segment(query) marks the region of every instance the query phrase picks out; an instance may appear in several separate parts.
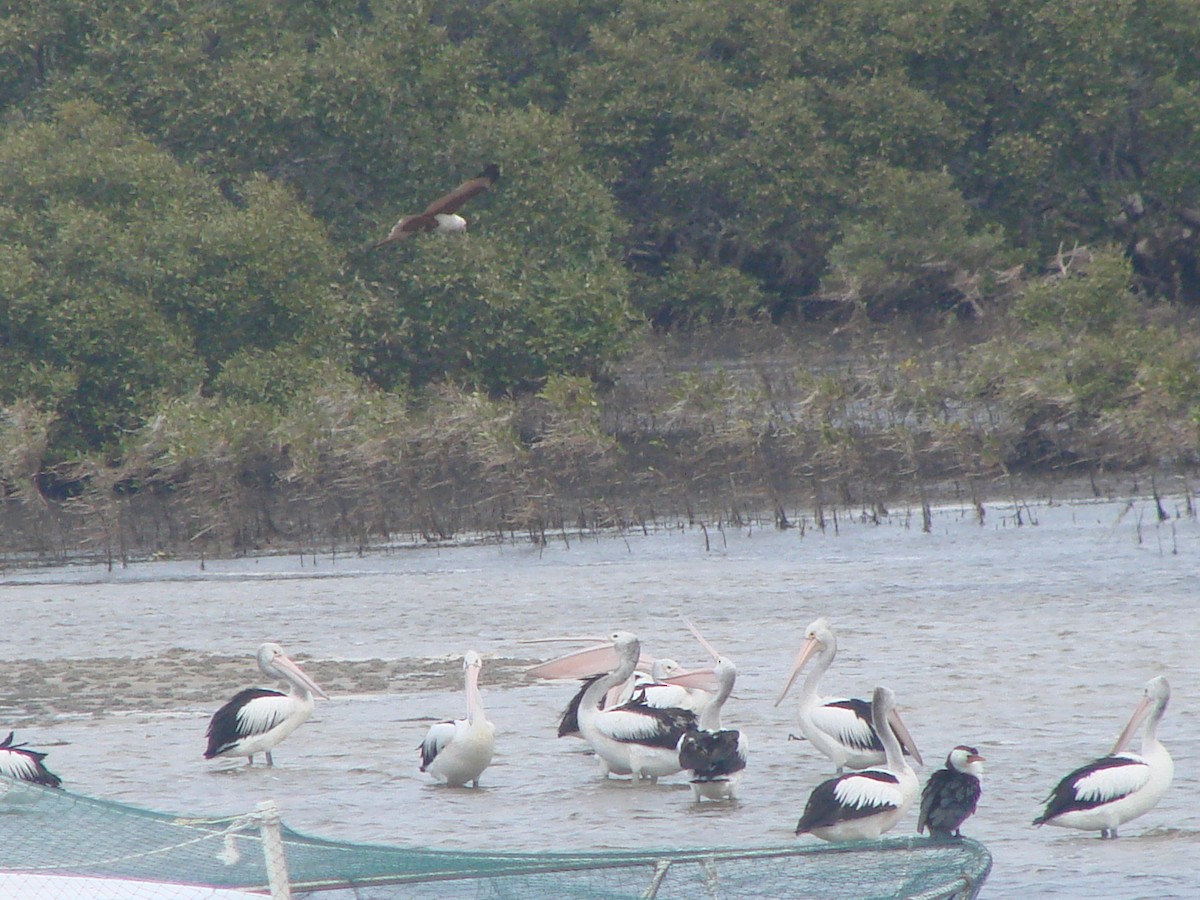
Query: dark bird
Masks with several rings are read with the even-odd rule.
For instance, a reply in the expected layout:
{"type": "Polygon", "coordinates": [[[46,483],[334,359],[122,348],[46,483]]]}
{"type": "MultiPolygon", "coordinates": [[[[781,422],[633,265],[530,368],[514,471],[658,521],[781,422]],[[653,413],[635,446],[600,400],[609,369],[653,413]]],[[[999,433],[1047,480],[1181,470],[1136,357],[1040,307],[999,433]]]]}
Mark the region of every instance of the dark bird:
{"type": "Polygon", "coordinates": [[[687,731],[678,744],[680,765],[691,772],[691,785],[696,802],[706,799],[718,801],[735,800],[742,775],[747,765],[749,742],[742,731],[722,728],[721,715],[725,703],[731,695],[736,681],[737,669],[732,660],[722,656],[691,622],[684,618],[684,623],[714,659],[714,665],[709,669],[680,674],[670,680],[677,685],[713,691],[700,710],[697,729],[687,731]],[[715,684],[707,682],[707,678],[714,678],[715,684]]]}
{"type": "Polygon", "coordinates": [[[1170,691],[1166,677],[1158,676],[1147,681],[1143,697],[1110,753],[1075,770],[1062,779],[1047,798],[1045,811],[1032,822],[1039,826],[1044,824],[1090,831],[1098,830],[1102,838],[1116,838],[1119,826],[1146,813],[1158,803],[1172,782],[1174,767],[1172,757],[1157,738],[1156,730],[1168,703],[1170,691]],[[1138,728],[1145,722],[1140,753],[1127,752],[1127,748],[1138,728]]]}
{"type": "Polygon", "coordinates": [[[308,719],[314,707],[314,695],[329,699],[320,687],[294,662],[287,656],[278,644],[268,642],[261,645],[257,653],[257,662],[262,672],[269,677],[284,681],[289,685],[288,693],[259,688],[248,688],[241,691],[213,715],[207,731],[208,742],[204,757],[246,756],[252,766],[254,754],[264,753],[267,766],[273,766],[272,749],[308,719]]]}
{"type": "Polygon", "coordinates": [[[386,237],[366,248],[371,250],[402,239],[419,232],[432,232],[444,234],[462,232],[467,229],[467,221],[455,213],[467,202],[479,194],[490,189],[500,176],[499,166],[493,163],[486,166],[478,176],[465,182],[452,191],[432,202],[419,214],[404,216],[396,223],[386,237]]]}
{"type": "Polygon", "coordinates": [[[960,829],[963,822],[974,813],[981,794],[981,779],[984,759],[975,748],[959,744],[948,754],[945,767],[933,773],[927,781],[922,792],[917,832],[923,834],[927,826],[932,836],[944,838],[961,837],[960,829]]]}
{"type": "Polygon", "coordinates": [[[42,761],[48,754],[28,749],[26,744],[13,744],[14,733],[10,731],[6,739],[0,745],[0,775],[17,780],[57,788],[61,786],[61,779],[45,767],[42,761]]]}
{"type": "Polygon", "coordinates": [[[678,747],[680,765],[691,773],[691,784],[696,802],[702,799],[731,800],[736,798],[737,785],[747,764],[748,749],[746,740],[740,731],[731,729],[713,730],[694,729],[687,731],[681,739],[678,747]]]}

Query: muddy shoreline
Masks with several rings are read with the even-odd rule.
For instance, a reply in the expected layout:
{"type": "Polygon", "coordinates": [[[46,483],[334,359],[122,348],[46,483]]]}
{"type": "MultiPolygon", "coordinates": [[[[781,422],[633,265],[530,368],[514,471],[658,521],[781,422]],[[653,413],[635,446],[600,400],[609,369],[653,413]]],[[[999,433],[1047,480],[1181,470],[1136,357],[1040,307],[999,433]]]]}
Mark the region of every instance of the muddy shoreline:
{"type": "MultiPolygon", "coordinates": [[[[252,658],[215,655],[180,649],[152,657],[107,657],[60,659],[19,659],[6,662],[0,669],[0,718],[10,729],[44,724],[67,717],[102,717],[139,712],[165,712],[215,708],[243,687],[259,686],[279,689],[258,672],[252,658]]],[[[334,698],[347,695],[406,694],[462,688],[461,658],[424,659],[420,658],[347,660],[313,659],[297,654],[296,661],[334,698]]],[[[493,687],[514,687],[525,683],[524,671],[538,659],[488,658],[485,684],[493,687]]]]}
{"type": "Polygon", "coordinates": [[[0,573],[75,565],[104,565],[111,569],[135,563],[173,559],[207,559],[285,556],[344,557],[388,553],[409,549],[466,547],[501,543],[548,544],[602,536],[690,529],[717,530],[725,528],[836,529],[838,520],[899,521],[919,526],[932,508],[966,509],[982,521],[996,510],[1016,510],[1031,504],[1100,501],[1137,497],[1183,496],[1193,515],[1196,472],[1174,466],[1153,470],[1094,473],[1087,475],[1004,476],[985,479],[939,479],[882,492],[835,484],[785,503],[761,489],[747,488],[737,494],[711,496],[695,490],[682,499],[649,492],[630,503],[544,496],[537,511],[524,510],[521,524],[503,513],[486,528],[479,519],[457,521],[454,527],[424,528],[413,522],[375,534],[362,533],[360,541],[333,523],[303,534],[278,529],[280,518],[269,513],[272,504],[289,504],[282,496],[257,496],[258,512],[251,516],[256,539],[231,541],[146,539],[147,534],[160,532],[162,508],[127,508],[117,537],[124,538],[137,531],[142,538],[116,541],[91,534],[72,545],[57,539],[55,550],[5,545],[20,529],[4,529],[5,516],[23,516],[20,507],[0,505],[0,573]]]}
{"type": "MultiPolygon", "coordinates": [[[[177,648],[151,655],[74,658],[24,658],[7,661],[0,669],[0,720],[12,729],[74,717],[101,718],[120,714],[211,710],[244,686],[279,687],[266,681],[249,655],[219,655],[177,648]]],[[[462,683],[460,656],[350,659],[313,658],[298,653],[295,657],[331,696],[405,694],[459,690],[462,683]]],[[[935,509],[978,520],[980,526],[1004,521],[1036,528],[1037,516],[1025,514],[1039,505],[1098,501],[1095,479],[1070,481],[1022,482],[1020,490],[977,504],[952,491],[938,492],[935,509]]],[[[1154,492],[1147,492],[1151,479],[1111,478],[1103,484],[1114,495],[1124,487],[1123,498],[1141,497],[1139,521],[1197,517],[1187,475],[1157,479],[1154,492]]],[[[860,507],[830,508],[824,526],[817,526],[816,517],[794,516],[788,528],[822,528],[836,534],[840,517],[871,526],[888,524],[915,530],[921,527],[921,506],[907,500],[889,509],[860,507]]],[[[540,659],[489,656],[485,684],[503,689],[525,684],[524,671],[540,659]]],[[[667,517],[654,528],[693,532],[719,547],[725,522],[710,526],[667,517]]],[[[39,580],[36,570],[94,561],[76,558],[16,562],[10,557],[8,568],[39,580]]],[[[529,541],[528,536],[462,535],[441,545],[451,549],[500,540],[529,541]]],[[[360,548],[356,554],[388,553],[431,546],[429,542],[360,548]]],[[[304,547],[280,547],[250,556],[305,554],[304,547]]],[[[757,524],[737,523],[745,529],[779,528],[766,514],[757,524]]],[[[548,540],[574,541],[583,533],[548,534],[548,540]]],[[[619,540],[621,529],[613,528],[609,534],[619,540]]],[[[309,550],[315,556],[336,552],[309,550]]]]}

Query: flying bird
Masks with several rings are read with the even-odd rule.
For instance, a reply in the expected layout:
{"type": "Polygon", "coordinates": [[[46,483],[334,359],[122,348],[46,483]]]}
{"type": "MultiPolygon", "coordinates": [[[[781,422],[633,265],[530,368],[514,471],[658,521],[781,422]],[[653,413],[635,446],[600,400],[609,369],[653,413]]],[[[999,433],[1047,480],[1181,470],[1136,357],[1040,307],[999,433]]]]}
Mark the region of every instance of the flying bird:
{"type": "Polygon", "coordinates": [[[0,774],[13,779],[55,788],[61,787],[61,779],[47,769],[43,763],[46,753],[28,749],[26,744],[13,744],[14,734],[11,730],[6,739],[0,745],[0,774]]]}
{"type": "Polygon", "coordinates": [[[493,163],[486,166],[479,175],[463,183],[452,191],[433,201],[419,214],[404,216],[396,223],[386,237],[368,246],[369,251],[402,239],[419,232],[430,232],[443,234],[463,232],[467,229],[467,221],[456,213],[462,206],[477,195],[490,189],[500,176],[499,166],[493,163]]]}
{"type": "Polygon", "coordinates": [[[268,642],[261,645],[257,652],[257,662],[262,672],[269,677],[289,683],[288,693],[259,688],[248,688],[241,691],[213,715],[207,731],[208,742],[204,757],[246,756],[252,766],[254,754],[265,753],[266,765],[273,766],[272,750],[310,717],[314,704],[314,695],[329,699],[320,687],[275,643],[268,642]]]}
{"type": "Polygon", "coordinates": [[[1174,768],[1172,757],[1156,737],[1157,726],[1165,711],[1170,695],[1169,685],[1165,677],[1159,675],[1146,683],[1143,697],[1109,755],[1090,762],[1065,776],[1048,796],[1044,812],[1033,821],[1034,826],[1045,824],[1100,832],[1101,838],[1117,838],[1117,827],[1147,812],[1157,804],[1171,784],[1174,768]],[[1126,752],[1126,748],[1143,720],[1145,722],[1140,753],[1126,752]]]}
{"type": "Polygon", "coordinates": [[[984,759],[975,748],[959,744],[948,754],[945,767],[933,773],[927,781],[922,792],[917,832],[923,834],[927,826],[932,836],[944,838],[961,837],[960,829],[963,822],[974,813],[981,794],[981,779],[984,759]]]}
{"type": "Polygon", "coordinates": [[[420,770],[431,774],[451,786],[462,787],[469,782],[475,787],[479,787],[479,777],[492,761],[494,749],[494,726],[486,717],[478,682],[483,660],[476,651],[468,651],[463,660],[467,714],[467,719],[441,722],[432,725],[420,747],[421,761],[420,770]]]}

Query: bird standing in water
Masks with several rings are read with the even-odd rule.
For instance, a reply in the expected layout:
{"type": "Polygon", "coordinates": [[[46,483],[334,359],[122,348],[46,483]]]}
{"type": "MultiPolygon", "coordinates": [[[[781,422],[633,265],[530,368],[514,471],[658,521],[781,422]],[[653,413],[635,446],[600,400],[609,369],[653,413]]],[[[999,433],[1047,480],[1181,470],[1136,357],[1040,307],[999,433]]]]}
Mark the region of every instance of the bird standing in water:
{"type": "Polygon", "coordinates": [[[248,688],[241,691],[213,715],[207,731],[208,742],[204,757],[246,756],[252,766],[254,754],[264,753],[267,766],[273,766],[272,750],[309,718],[314,707],[314,695],[329,699],[322,690],[275,642],[261,644],[257,652],[257,662],[262,672],[269,677],[287,682],[289,688],[287,693],[261,688],[248,688]]]}
{"type": "Polygon", "coordinates": [[[716,801],[735,800],[740,782],[747,763],[749,743],[743,731],[722,728],[721,712],[735,685],[737,670],[733,661],[721,655],[685,617],[683,622],[714,659],[711,669],[684,674],[671,679],[675,683],[685,685],[696,683],[691,680],[706,676],[716,679],[715,691],[701,709],[697,727],[688,731],[681,739],[678,747],[680,764],[692,773],[691,785],[696,802],[706,799],[716,801]]]}
{"type": "Polygon", "coordinates": [[[919,783],[914,772],[902,754],[900,741],[904,739],[912,746],[911,738],[902,722],[894,713],[894,693],[882,685],[875,689],[872,700],[873,725],[883,744],[885,757],[884,765],[838,776],[821,783],[811,794],[796,828],[796,835],[808,833],[827,841],[874,840],[894,827],[919,793],[919,783]]]}
{"type": "MultiPolygon", "coordinates": [[[[776,701],[776,707],[781,703],[809,660],[815,657],[816,661],[803,682],[797,714],[800,731],[813,747],[834,761],[837,774],[842,774],[846,768],[857,769],[884,764],[885,754],[881,738],[874,725],[870,702],[855,698],[834,698],[817,696],[817,686],[837,655],[837,636],[827,618],[820,617],[806,628],[805,643],[793,666],[783,690],[776,701]]],[[[924,764],[915,746],[908,742],[905,732],[900,738],[903,751],[911,754],[919,764],[924,764]]]]}
{"type": "Polygon", "coordinates": [[[1109,755],[1095,760],[1075,770],[1062,779],[1047,798],[1045,810],[1032,823],[1088,830],[1098,830],[1102,838],[1117,838],[1117,827],[1151,810],[1167,791],[1173,778],[1173,759],[1157,738],[1156,730],[1171,695],[1166,677],[1158,676],[1147,681],[1143,697],[1109,755]],[[1134,732],[1145,721],[1140,753],[1126,752],[1134,732]]]}
{"type": "Polygon", "coordinates": [[[960,828],[964,821],[975,812],[981,793],[981,779],[984,759],[975,748],[959,744],[948,754],[945,768],[932,773],[922,791],[917,833],[923,834],[928,827],[931,836],[944,838],[961,837],[960,828]]]}
{"type": "Polygon", "coordinates": [[[479,787],[479,777],[492,761],[494,750],[494,726],[486,717],[478,682],[483,660],[476,651],[468,651],[463,660],[467,714],[467,719],[441,722],[431,726],[420,748],[421,758],[420,770],[431,774],[451,786],[460,787],[470,782],[474,787],[479,787]]]}

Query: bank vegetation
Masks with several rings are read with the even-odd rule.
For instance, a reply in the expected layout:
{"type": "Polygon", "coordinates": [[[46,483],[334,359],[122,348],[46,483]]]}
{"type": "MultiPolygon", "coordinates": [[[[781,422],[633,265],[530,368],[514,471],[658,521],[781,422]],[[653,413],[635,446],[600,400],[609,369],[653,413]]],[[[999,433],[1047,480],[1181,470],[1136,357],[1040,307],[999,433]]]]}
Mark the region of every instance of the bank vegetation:
{"type": "Polygon", "coordinates": [[[939,496],[982,510],[987,497],[1019,495],[1029,480],[1076,480],[1095,492],[1189,485],[1200,429],[1200,19],[1184,0],[921,0],[745,0],[327,0],[212,4],[15,0],[0,11],[0,549],[19,555],[234,553],[281,546],[348,547],[479,534],[543,538],[580,529],[755,520],[800,528],[826,525],[828,513],[874,516],[898,504],[921,512],[939,496]],[[495,161],[502,179],[466,209],[470,232],[453,239],[425,236],[368,251],[395,221],[495,161]]]}

